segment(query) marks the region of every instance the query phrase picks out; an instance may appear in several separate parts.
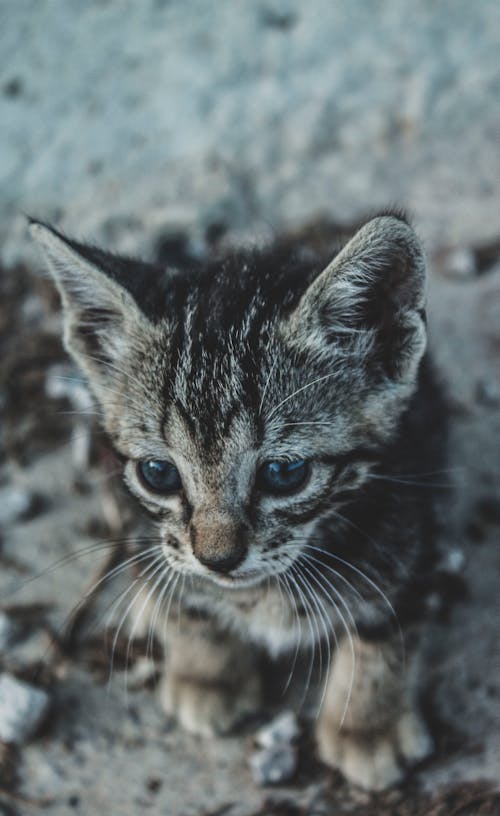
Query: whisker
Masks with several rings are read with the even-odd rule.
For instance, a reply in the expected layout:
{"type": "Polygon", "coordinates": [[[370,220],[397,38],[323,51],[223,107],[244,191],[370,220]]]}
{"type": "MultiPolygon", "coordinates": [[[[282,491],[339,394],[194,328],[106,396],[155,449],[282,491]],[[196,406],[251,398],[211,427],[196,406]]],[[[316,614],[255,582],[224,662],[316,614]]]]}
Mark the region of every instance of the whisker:
{"type": "Polygon", "coordinates": [[[259,416],[262,416],[262,411],[266,395],[270,382],[278,361],[276,356],[272,364],[263,390],[258,412],[259,416]]]}
{"type": "Polygon", "coordinates": [[[309,689],[311,681],[315,656],[315,641],[316,641],[314,629],[311,618],[312,610],[310,604],[296,578],[294,569],[295,565],[292,565],[289,572],[289,577],[296,590],[305,612],[311,638],[311,655],[307,674],[306,681],[301,700],[300,707],[302,707],[306,699],[309,689]]]}
{"type": "MultiPolygon", "coordinates": [[[[337,577],[345,581],[350,588],[362,599],[362,597],[358,591],[338,572],[309,554],[305,553],[301,557],[320,578],[335,595],[343,606],[353,628],[357,630],[356,622],[344,598],[339,590],[334,585],[321,571],[316,564],[326,567],[330,571],[337,577]]],[[[333,599],[329,598],[336,609],[337,607],[333,599]]]]}
{"type": "Polygon", "coordinates": [[[282,693],[284,697],[290,685],[296,665],[301,640],[302,628],[296,600],[291,589],[286,573],[282,572],[277,576],[279,580],[283,580],[285,585],[285,590],[293,605],[296,633],[296,644],[294,654],[290,671],[282,693]]]}
{"type": "MultiPolygon", "coordinates": [[[[326,678],[323,684],[323,689],[321,697],[320,705],[317,711],[316,717],[319,716],[319,712],[323,703],[330,669],[331,662],[330,633],[328,627],[329,620],[324,606],[320,598],[316,595],[311,586],[306,580],[304,575],[302,575],[303,586],[308,593],[318,613],[318,618],[322,626],[323,632],[325,636],[327,647],[327,656],[328,660],[326,670],[326,678]]],[[[320,658],[320,665],[319,669],[320,675],[320,683],[323,676],[323,669],[321,644],[322,642],[319,631],[319,627],[317,627],[320,658]]],[[[334,638],[335,646],[338,647],[337,637],[332,623],[332,633],[334,638]]],[[[303,564],[302,567],[311,577],[311,574],[303,564]]]]}
{"type": "Polygon", "coordinates": [[[165,559],[162,552],[141,573],[130,585],[120,600],[120,604],[139,582],[139,586],[137,590],[122,616],[117,629],[116,629],[112,644],[110,667],[110,671],[108,681],[108,691],[110,688],[114,665],[114,658],[120,633],[127,618],[130,612],[137,600],[143,588],[144,582],[142,579],[149,581],[152,576],[147,573],[153,572],[153,576],[160,568],[165,559]]]}
{"type": "Polygon", "coordinates": [[[386,476],[379,474],[366,474],[366,479],[375,480],[398,484],[406,486],[412,486],[428,488],[445,489],[452,489],[456,486],[448,481],[448,483],[442,482],[425,482],[413,480],[409,478],[401,478],[390,476],[386,476]]]}
{"type": "Polygon", "coordinates": [[[274,573],[272,577],[275,579],[275,584],[277,588],[279,596],[280,610],[280,616],[278,628],[282,629],[284,624],[285,614],[286,610],[285,599],[284,600],[279,574],[274,573]]]}
{"type": "Polygon", "coordinates": [[[127,382],[130,380],[130,371],[127,372],[126,370],[120,367],[115,363],[109,360],[90,355],[86,355],[87,359],[93,361],[109,370],[124,376],[127,382]]]}
{"type": "Polygon", "coordinates": [[[396,611],[388,598],[381,588],[367,575],[359,568],[348,561],[333,553],[325,551],[312,545],[306,545],[311,549],[316,550],[324,555],[337,560],[345,566],[352,570],[370,586],[384,602],[393,617],[396,624],[401,645],[402,653],[401,661],[404,665],[406,660],[405,655],[406,653],[403,632],[396,611]]]}
{"type": "MultiPolygon", "coordinates": [[[[346,577],[336,570],[330,565],[325,563],[319,559],[314,556],[307,554],[308,561],[314,562],[330,572],[336,577],[343,581],[349,589],[351,591],[357,596],[359,600],[364,601],[363,597],[357,588],[353,586],[346,577]]],[[[322,576],[325,581],[327,581],[326,577],[322,576]]],[[[310,545],[304,545],[307,549],[310,545]]],[[[300,546],[299,549],[303,549],[300,546]]]]}
{"type": "Polygon", "coordinates": [[[172,605],[173,598],[174,598],[181,575],[180,571],[176,571],[175,580],[172,587],[166,610],[163,629],[163,645],[167,642],[168,638],[167,636],[168,622],[171,609],[172,605]]]}
{"type": "Polygon", "coordinates": [[[267,418],[268,422],[276,412],[285,404],[294,397],[299,394],[318,383],[337,375],[338,374],[337,370],[328,374],[323,375],[315,379],[303,386],[297,389],[289,395],[276,405],[272,409],[267,418]]]}
{"type": "Polygon", "coordinates": [[[157,622],[165,596],[170,586],[172,585],[175,575],[174,569],[169,564],[170,573],[166,581],[159,594],[153,610],[153,613],[150,620],[148,641],[146,651],[146,656],[153,659],[153,643],[155,635],[157,622]]]}
{"type": "Polygon", "coordinates": [[[331,428],[332,426],[332,421],[323,421],[317,420],[319,421],[304,421],[288,422],[282,423],[281,427],[300,426],[321,426],[331,428]]]}
{"type": "MultiPolygon", "coordinates": [[[[351,672],[349,688],[340,723],[340,728],[343,726],[352,696],[356,666],[356,658],[354,645],[351,632],[339,608],[334,600],[326,594],[324,588],[316,576],[310,573],[317,586],[322,590],[326,597],[332,604],[336,612],[339,617],[349,642],[351,654],[351,672]]],[[[342,596],[330,581],[326,580],[328,585],[338,598],[344,607],[353,627],[357,631],[356,623],[347,605],[342,596]]],[[[324,683],[320,706],[320,709],[324,702],[329,676],[328,674],[324,683]]],[[[309,565],[324,581],[324,578],[314,564],[309,565]]],[[[333,627],[336,648],[338,648],[338,644],[333,627]]],[[[304,568],[309,571],[307,567],[304,568]]]]}
{"type": "Polygon", "coordinates": [[[180,625],[182,608],[181,604],[182,596],[184,591],[185,585],[186,574],[184,571],[182,574],[182,581],[177,602],[177,626],[178,634],[180,631],[180,625]]]}
{"type": "Polygon", "coordinates": [[[134,538],[125,537],[116,539],[109,539],[90,545],[75,552],[62,557],[48,566],[43,570],[19,583],[12,589],[2,594],[1,602],[28,586],[33,582],[47,575],[79,558],[97,553],[115,547],[123,547],[128,544],[147,543],[156,540],[152,537],[134,538]]]}
{"type": "Polygon", "coordinates": [[[148,578],[148,582],[159,572],[159,576],[147,593],[141,605],[139,612],[134,615],[134,622],[129,632],[126,652],[124,677],[125,699],[126,707],[128,704],[128,670],[133,639],[139,625],[144,612],[151,598],[168,573],[170,566],[163,561],[159,566],[148,578]]]}
{"type": "Polygon", "coordinates": [[[66,643],[74,639],[78,628],[80,628],[84,622],[90,608],[91,602],[97,595],[100,588],[105,583],[110,581],[124,572],[130,569],[130,567],[150,558],[159,547],[151,547],[146,551],[132,556],[114,566],[110,566],[103,575],[90,586],[82,595],[81,599],[73,608],[70,613],[65,619],[61,632],[63,633],[63,638],[66,643]]]}

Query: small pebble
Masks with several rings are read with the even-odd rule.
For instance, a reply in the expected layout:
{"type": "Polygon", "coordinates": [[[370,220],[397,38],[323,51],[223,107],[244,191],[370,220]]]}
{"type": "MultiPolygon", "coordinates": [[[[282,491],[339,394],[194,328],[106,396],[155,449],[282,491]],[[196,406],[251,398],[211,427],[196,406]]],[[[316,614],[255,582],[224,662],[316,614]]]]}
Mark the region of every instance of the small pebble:
{"type": "Polygon", "coordinates": [[[2,611],[0,611],[0,653],[5,652],[6,650],[16,638],[19,629],[15,622],[6,614],[2,611]]]}
{"type": "Polygon", "coordinates": [[[132,689],[134,686],[141,687],[149,681],[155,678],[157,671],[157,665],[154,660],[144,657],[139,657],[135,662],[133,666],[128,673],[128,681],[132,689]]]}
{"type": "Polygon", "coordinates": [[[49,696],[46,691],[28,684],[7,673],[2,673],[0,677],[0,740],[6,743],[13,743],[19,745],[28,740],[35,732],[46,715],[49,705],[49,696]]]}
{"type": "Polygon", "coordinates": [[[438,593],[434,592],[425,597],[425,605],[429,612],[435,614],[441,611],[443,604],[443,599],[438,593]]]}
{"type": "Polygon", "coordinates": [[[298,756],[296,747],[290,744],[285,744],[270,746],[262,749],[254,753],[250,758],[250,765],[254,779],[257,784],[262,786],[272,784],[278,784],[290,780],[296,772],[298,756]]]}
{"type": "Polygon", "coordinates": [[[444,270],[447,275],[462,280],[473,278],[477,273],[477,265],[474,252],[468,248],[457,248],[449,251],[446,256],[445,261],[444,270]]]}
{"type": "Polygon", "coordinates": [[[300,730],[295,713],[289,711],[285,711],[261,728],[255,735],[255,741],[259,748],[250,758],[250,766],[256,783],[260,785],[277,784],[291,779],[296,771],[298,759],[298,752],[295,743],[300,734],[300,730]]]}
{"type": "Polygon", "coordinates": [[[455,549],[448,552],[441,568],[446,572],[453,574],[461,573],[465,565],[465,556],[462,550],[455,549]]]}
{"type": "Polygon", "coordinates": [[[74,369],[63,364],[56,364],[49,369],[46,379],[45,388],[47,396],[53,399],[59,399],[66,398],[71,403],[75,410],[84,412],[92,410],[93,406],[91,395],[84,381],[77,375],[75,375],[74,369]]]}
{"type": "Polygon", "coordinates": [[[8,525],[20,520],[29,516],[35,501],[35,496],[23,488],[12,486],[7,486],[0,489],[0,525],[8,525]]]}
{"type": "Polygon", "coordinates": [[[69,401],[78,417],[72,435],[72,454],[75,467],[79,470],[86,470],[90,462],[92,436],[90,424],[88,420],[95,412],[91,395],[83,379],[75,375],[74,369],[62,364],[58,364],[51,367],[46,378],[45,389],[48,396],[53,399],[60,399],[64,398],[69,401]]]}
{"type": "Polygon", "coordinates": [[[261,728],[255,735],[255,740],[258,745],[262,747],[269,747],[285,743],[291,743],[299,737],[300,731],[296,716],[292,711],[284,711],[279,715],[261,728]]]}

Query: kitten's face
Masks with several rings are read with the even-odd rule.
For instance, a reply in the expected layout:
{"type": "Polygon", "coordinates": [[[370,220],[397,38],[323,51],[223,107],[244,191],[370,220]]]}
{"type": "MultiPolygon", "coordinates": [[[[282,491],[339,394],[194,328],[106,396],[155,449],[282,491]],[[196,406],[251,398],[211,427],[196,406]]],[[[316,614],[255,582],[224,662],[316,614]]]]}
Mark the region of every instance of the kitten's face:
{"type": "Polygon", "coordinates": [[[341,504],[348,493],[362,482],[378,441],[379,422],[374,425],[358,394],[351,387],[348,402],[340,398],[346,387],[334,366],[299,365],[291,348],[278,336],[279,326],[275,326],[268,346],[249,373],[248,358],[233,351],[230,369],[222,371],[229,353],[222,346],[211,360],[219,372],[216,382],[204,378],[206,358],[190,359],[187,349],[167,374],[172,392],[166,395],[164,387],[152,392],[151,377],[142,375],[148,355],[142,353],[133,378],[133,391],[121,406],[112,409],[115,444],[128,459],[124,472],[128,486],[157,519],[169,563],[199,575],[205,575],[224,585],[261,580],[272,572],[284,570],[299,554],[301,545],[308,540],[318,521],[341,504]],[[254,382],[253,400],[240,386],[250,373],[254,382]]]}
{"type": "Polygon", "coordinates": [[[393,217],[382,217],[369,223],[324,271],[307,269],[302,274],[273,267],[273,257],[215,267],[191,279],[155,277],[150,269],[145,275],[150,299],[145,307],[139,278],[130,280],[130,266],[122,274],[115,260],[73,243],[37,224],[34,228],[47,249],[66,311],[66,344],[87,375],[93,391],[104,412],[106,428],[124,459],[127,485],[157,521],[165,558],[175,568],[231,587],[263,582],[272,573],[286,571],[313,537],[318,524],[327,517],[334,531],[335,513],[363,483],[414,389],[417,367],[425,345],[422,311],[423,263],[419,245],[407,224],[393,217]],[[151,307],[151,289],[157,288],[157,299],[151,307]]]}

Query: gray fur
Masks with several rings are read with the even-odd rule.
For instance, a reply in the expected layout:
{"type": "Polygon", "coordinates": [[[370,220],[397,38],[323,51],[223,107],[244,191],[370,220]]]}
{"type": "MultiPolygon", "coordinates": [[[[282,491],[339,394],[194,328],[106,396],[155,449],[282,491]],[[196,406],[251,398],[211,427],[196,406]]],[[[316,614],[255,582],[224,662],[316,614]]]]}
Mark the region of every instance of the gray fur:
{"type": "Polygon", "coordinates": [[[146,591],[139,609],[149,609],[153,622],[163,619],[171,596],[180,594],[187,619],[169,639],[163,701],[185,726],[204,733],[229,730],[245,712],[259,705],[259,684],[254,649],[264,648],[274,655],[321,642],[324,650],[339,642],[318,730],[321,755],[359,785],[380,789],[400,778],[400,757],[412,762],[427,753],[431,745],[415,706],[418,683],[405,681],[393,627],[400,597],[409,592],[429,543],[418,497],[383,480],[413,467],[425,396],[421,367],[426,343],[424,312],[425,260],[414,231],[399,216],[379,216],[365,225],[333,260],[289,279],[272,254],[215,265],[184,280],[174,270],[158,271],[158,305],[145,307],[141,301],[139,280],[106,269],[97,251],[72,242],[50,228],[34,222],[32,232],[43,247],[63,301],[66,348],[82,368],[103,411],[105,428],[126,463],[124,472],[127,485],[156,519],[163,543],[164,570],[155,593],[146,591]],[[263,461],[299,458],[311,461],[311,476],[301,492],[284,496],[257,494],[254,475],[263,461]],[[182,477],[183,493],[163,497],[150,492],[138,476],[137,462],[148,458],[174,462],[182,477]],[[206,568],[203,558],[228,557],[237,550],[245,554],[236,568],[225,574],[206,568]],[[226,269],[239,269],[240,281],[226,269]],[[357,656],[358,675],[350,674],[357,656]],[[353,740],[358,748],[339,742],[353,740]]]}

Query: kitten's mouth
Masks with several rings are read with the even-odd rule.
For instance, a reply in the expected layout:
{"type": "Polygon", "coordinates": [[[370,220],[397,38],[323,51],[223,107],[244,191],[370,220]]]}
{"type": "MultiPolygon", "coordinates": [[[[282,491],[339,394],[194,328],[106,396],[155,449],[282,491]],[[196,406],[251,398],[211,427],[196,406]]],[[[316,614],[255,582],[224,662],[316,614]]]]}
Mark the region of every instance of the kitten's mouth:
{"type": "Polygon", "coordinates": [[[242,589],[256,586],[263,583],[269,577],[268,573],[258,569],[248,569],[241,573],[236,570],[232,572],[225,572],[207,569],[198,562],[194,557],[187,563],[180,564],[177,559],[172,559],[172,554],[165,547],[165,555],[170,566],[182,572],[186,571],[196,578],[202,579],[225,589],[242,589]]]}
{"type": "Polygon", "coordinates": [[[221,572],[214,570],[210,570],[200,566],[192,570],[193,577],[200,579],[207,583],[221,587],[229,591],[234,590],[250,588],[254,588],[260,585],[264,585],[269,576],[266,572],[259,569],[249,569],[240,572],[236,570],[232,572],[221,572]]]}
{"type": "Polygon", "coordinates": [[[208,571],[203,571],[203,577],[218,585],[228,589],[240,589],[250,587],[254,587],[259,584],[264,582],[266,575],[261,572],[256,570],[252,570],[240,575],[228,573],[227,574],[208,571]]]}

